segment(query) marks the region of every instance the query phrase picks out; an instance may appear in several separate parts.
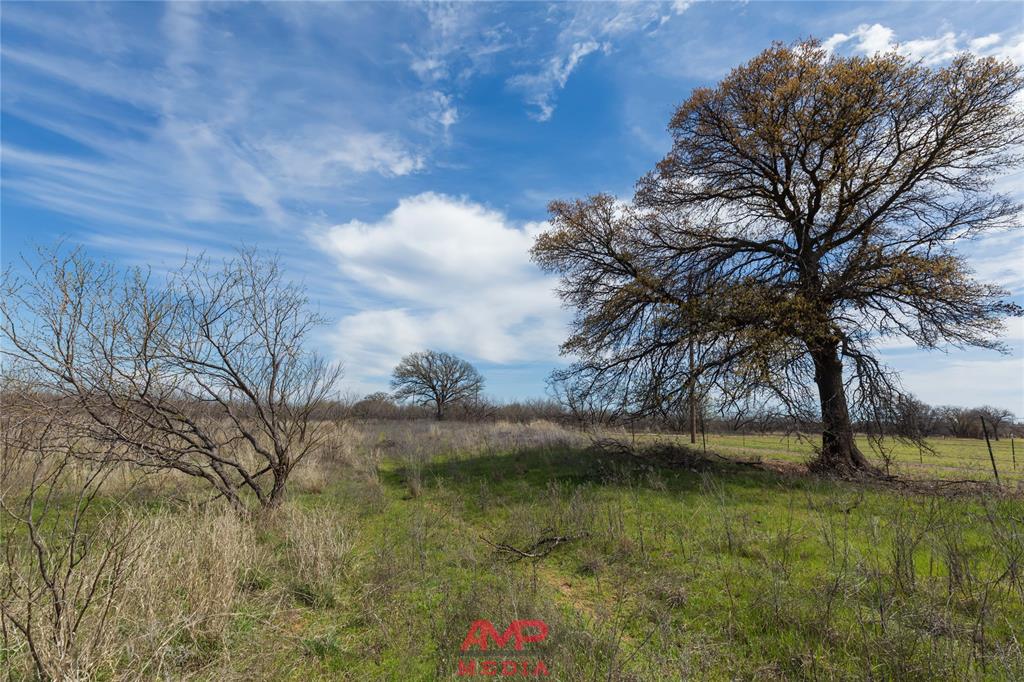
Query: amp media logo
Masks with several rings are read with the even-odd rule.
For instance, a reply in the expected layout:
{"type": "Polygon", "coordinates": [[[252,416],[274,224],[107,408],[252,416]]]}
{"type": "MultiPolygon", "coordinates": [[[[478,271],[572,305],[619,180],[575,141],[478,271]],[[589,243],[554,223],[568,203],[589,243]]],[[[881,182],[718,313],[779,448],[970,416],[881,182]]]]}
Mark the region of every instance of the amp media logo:
{"type": "Polygon", "coordinates": [[[489,620],[477,620],[472,623],[460,649],[464,655],[458,661],[457,676],[510,676],[542,677],[550,674],[547,666],[543,660],[529,655],[527,645],[541,642],[546,639],[549,631],[547,624],[540,620],[513,620],[501,635],[489,620]]]}

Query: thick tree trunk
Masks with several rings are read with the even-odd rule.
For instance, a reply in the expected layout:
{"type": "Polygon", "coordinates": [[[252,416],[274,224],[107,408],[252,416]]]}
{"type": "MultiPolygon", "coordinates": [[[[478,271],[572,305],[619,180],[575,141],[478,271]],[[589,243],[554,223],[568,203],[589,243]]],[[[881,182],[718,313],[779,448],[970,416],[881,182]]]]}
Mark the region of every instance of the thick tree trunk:
{"type": "Polygon", "coordinates": [[[842,360],[835,345],[812,349],[812,355],[815,365],[815,380],[819,391],[822,425],[822,448],[817,458],[811,467],[820,472],[844,475],[871,473],[878,471],[858,449],[856,445],[844,388],[842,360]]]}
{"type": "Polygon", "coordinates": [[[290,472],[283,468],[274,472],[274,481],[264,506],[268,509],[273,509],[279,507],[284,500],[287,478],[290,472]]]}

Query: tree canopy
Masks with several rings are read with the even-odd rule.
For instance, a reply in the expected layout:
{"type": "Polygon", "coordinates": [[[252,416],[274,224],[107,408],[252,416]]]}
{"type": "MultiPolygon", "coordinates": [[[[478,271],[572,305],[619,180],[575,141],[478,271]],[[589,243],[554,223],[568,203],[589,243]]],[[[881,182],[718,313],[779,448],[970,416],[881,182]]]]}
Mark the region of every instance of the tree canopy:
{"type": "Polygon", "coordinates": [[[562,348],[579,359],[555,378],[585,393],[598,393],[633,413],[677,409],[697,376],[704,391],[715,390],[733,401],[764,394],[807,423],[821,423],[823,434],[818,465],[834,472],[871,468],[853,441],[853,422],[874,433],[898,421],[892,413],[906,400],[897,377],[878,360],[877,343],[891,336],[903,336],[926,348],[975,346],[999,350],[1003,318],[1022,313],[1001,288],[977,280],[955,244],[988,231],[1016,228],[1020,206],[992,189],[995,177],[1021,162],[1024,120],[1016,100],[1024,83],[1019,66],[963,54],[943,68],[930,68],[896,53],[840,58],[812,40],[790,45],[775,44],[711,88],[699,88],[676,110],[669,125],[674,145],[658,167],[640,180],[632,204],[601,193],[584,200],[552,202],[550,230],[537,239],[532,255],[543,268],[561,275],[560,296],[577,310],[573,332],[562,348]]]}
{"type": "Polygon", "coordinates": [[[410,354],[404,357],[394,369],[391,384],[397,400],[412,400],[418,404],[427,405],[433,403],[437,420],[443,419],[448,407],[454,404],[476,399],[483,389],[484,379],[470,363],[449,353],[431,350],[427,350],[410,354]]]}

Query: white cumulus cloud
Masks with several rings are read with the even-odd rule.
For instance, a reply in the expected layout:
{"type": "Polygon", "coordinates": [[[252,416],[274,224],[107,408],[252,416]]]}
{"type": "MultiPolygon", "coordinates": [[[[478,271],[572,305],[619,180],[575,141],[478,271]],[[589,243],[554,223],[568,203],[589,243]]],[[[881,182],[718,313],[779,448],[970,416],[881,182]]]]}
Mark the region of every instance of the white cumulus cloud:
{"type": "Polygon", "coordinates": [[[983,36],[973,37],[948,31],[936,36],[897,41],[895,31],[889,27],[876,23],[860,25],[850,33],[836,33],[823,42],[823,46],[830,51],[838,51],[843,45],[855,53],[870,55],[894,50],[930,66],[947,62],[960,52],[969,51],[984,56],[994,56],[1001,59],[1009,59],[1018,64],[1024,64],[1024,33],[1010,34],[991,33],[983,36]]]}
{"type": "Polygon", "coordinates": [[[834,50],[839,46],[852,40],[856,41],[854,47],[856,51],[870,55],[891,50],[893,45],[894,30],[877,23],[872,25],[864,24],[860,25],[851,33],[836,33],[824,42],[824,47],[829,50],[834,50]]]}
{"type": "Polygon", "coordinates": [[[346,365],[349,377],[357,381],[387,375],[403,354],[428,347],[454,352],[476,360],[498,363],[552,360],[557,354],[557,346],[565,334],[565,318],[553,290],[554,280],[540,272],[529,260],[529,249],[544,223],[513,224],[501,213],[471,201],[433,193],[426,193],[402,199],[396,208],[376,222],[353,221],[329,228],[316,236],[317,243],[334,258],[342,275],[363,291],[361,309],[340,319],[332,340],[337,355],[346,365]]]}

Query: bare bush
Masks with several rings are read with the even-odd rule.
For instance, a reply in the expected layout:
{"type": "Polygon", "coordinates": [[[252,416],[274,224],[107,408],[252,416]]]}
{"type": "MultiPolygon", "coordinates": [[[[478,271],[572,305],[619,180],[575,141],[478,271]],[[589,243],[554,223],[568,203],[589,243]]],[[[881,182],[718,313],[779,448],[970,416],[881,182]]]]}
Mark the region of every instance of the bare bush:
{"type": "Polygon", "coordinates": [[[91,260],[80,251],[42,251],[25,278],[5,273],[0,329],[7,361],[38,395],[69,408],[68,426],[110,447],[109,455],[150,468],[175,470],[204,481],[237,511],[279,505],[291,471],[323,441],[323,423],[314,418],[340,377],[340,369],[303,348],[309,333],[324,320],[308,310],[303,289],[286,281],[278,262],[245,250],[218,267],[206,259],[193,260],[158,285],[144,270],[123,271],[91,260]]]}
{"type": "Polygon", "coordinates": [[[0,560],[0,641],[12,670],[30,668],[41,679],[77,679],[102,665],[114,633],[110,625],[137,554],[137,524],[124,515],[118,498],[100,498],[104,483],[116,467],[110,462],[80,460],[76,455],[92,446],[81,439],[70,439],[43,416],[23,413],[6,404],[0,441],[0,509],[6,517],[0,520],[3,541],[0,560]]]}

